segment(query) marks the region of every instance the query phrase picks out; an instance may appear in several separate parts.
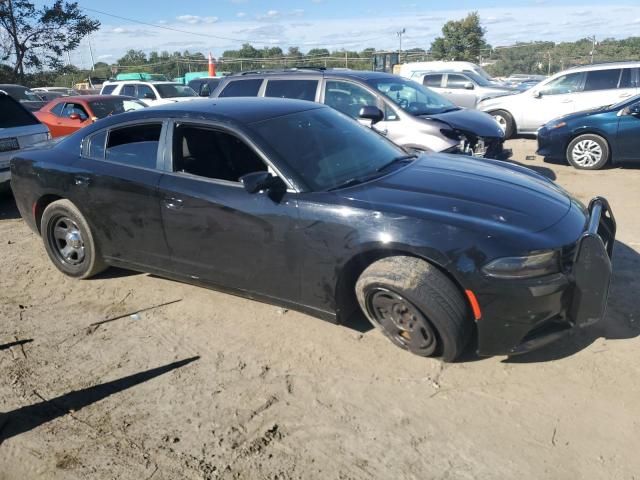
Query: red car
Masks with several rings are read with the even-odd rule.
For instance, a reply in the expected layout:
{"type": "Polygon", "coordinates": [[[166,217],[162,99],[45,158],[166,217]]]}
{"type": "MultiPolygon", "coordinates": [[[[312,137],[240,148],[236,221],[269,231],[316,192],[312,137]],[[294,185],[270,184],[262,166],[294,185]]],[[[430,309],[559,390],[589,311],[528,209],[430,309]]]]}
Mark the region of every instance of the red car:
{"type": "Polygon", "coordinates": [[[52,136],[56,137],[68,135],[102,118],[112,115],[145,108],[145,104],[134,98],[124,96],[104,95],[88,95],[84,96],[71,96],[56,98],[34,113],[40,122],[48,126],[52,136]]]}

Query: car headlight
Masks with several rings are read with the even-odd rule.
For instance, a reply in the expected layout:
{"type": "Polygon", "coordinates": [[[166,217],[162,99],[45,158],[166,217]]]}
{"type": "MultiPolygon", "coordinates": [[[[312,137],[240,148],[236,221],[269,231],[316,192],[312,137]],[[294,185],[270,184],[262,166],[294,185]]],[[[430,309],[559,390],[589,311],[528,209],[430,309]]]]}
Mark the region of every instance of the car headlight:
{"type": "Polygon", "coordinates": [[[507,279],[519,279],[537,277],[560,272],[560,259],[558,251],[547,251],[549,252],[536,253],[525,256],[517,257],[506,257],[493,260],[482,268],[483,273],[491,277],[507,279]]]}

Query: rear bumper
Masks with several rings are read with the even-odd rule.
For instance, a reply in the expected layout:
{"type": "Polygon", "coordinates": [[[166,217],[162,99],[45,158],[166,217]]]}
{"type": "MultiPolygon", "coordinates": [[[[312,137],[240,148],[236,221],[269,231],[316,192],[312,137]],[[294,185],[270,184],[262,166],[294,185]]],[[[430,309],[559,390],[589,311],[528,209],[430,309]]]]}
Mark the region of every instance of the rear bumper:
{"type": "Polygon", "coordinates": [[[482,318],[478,322],[478,354],[483,355],[511,355],[525,353],[553,342],[574,329],[591,325],[604,317],[612,271],[611,259],[615,239],[616,225],[608,203],[605,198],[594,198],[589,205],[590,216],[587,228],[575,244],[563,249],[563,262],[565,269],[562,273],[521,281],[498,281],[493,286],[493,291],[477,295],[482,309],[482,318]]]}

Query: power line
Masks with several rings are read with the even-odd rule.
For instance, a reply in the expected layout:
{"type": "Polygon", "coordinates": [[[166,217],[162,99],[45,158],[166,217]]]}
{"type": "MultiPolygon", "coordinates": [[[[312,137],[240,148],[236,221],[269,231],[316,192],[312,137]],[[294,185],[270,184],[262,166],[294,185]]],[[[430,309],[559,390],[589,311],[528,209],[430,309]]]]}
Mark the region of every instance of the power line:
{"type": "MultiPolygon", "coordinates": [[[[262,42],[257,40],[241,39],[185,30],[165,25],[161,25],[121,16],[88,7],[80,6],[81,9],[126,21],[151,27],[185,34],[221,40],[231,41],[241,43],[249,43],[268,46],[280,45],[291,46],[299,46],[298,44],[286,43],[262,42]]],[[[345,42],[329,42],[307,43],[304,46],[333,45],[355,45],[373,41],[386,37],[386,35],[364,40],[345,42]]]]}

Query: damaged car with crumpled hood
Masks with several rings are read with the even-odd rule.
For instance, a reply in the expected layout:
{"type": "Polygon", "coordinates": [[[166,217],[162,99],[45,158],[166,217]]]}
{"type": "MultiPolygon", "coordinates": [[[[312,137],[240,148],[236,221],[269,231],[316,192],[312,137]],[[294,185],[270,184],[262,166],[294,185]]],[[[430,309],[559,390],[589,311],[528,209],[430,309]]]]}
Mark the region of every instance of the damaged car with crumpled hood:
{"type": "Polygon", "coordinates": [[[255,96],[298,99],[323,103],[353,118],[359,119],[362,107],[372,107],[377,113],[366,118],[373,121],[371,127],[403,148],[420,152],[434,152],[457,153],[490,158],[507,158],[510,152],[504,150],[504,132],[493,117],[483,112],[459,107],[432,90],[416,82],[399,76],[381,72],[315,68],[306,68],[245,72],[226,77],[212,93],[212,97],[250,97],[255,96]]]}

